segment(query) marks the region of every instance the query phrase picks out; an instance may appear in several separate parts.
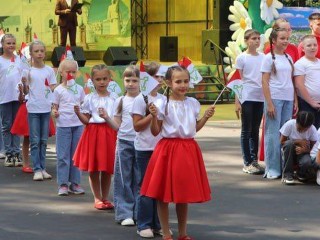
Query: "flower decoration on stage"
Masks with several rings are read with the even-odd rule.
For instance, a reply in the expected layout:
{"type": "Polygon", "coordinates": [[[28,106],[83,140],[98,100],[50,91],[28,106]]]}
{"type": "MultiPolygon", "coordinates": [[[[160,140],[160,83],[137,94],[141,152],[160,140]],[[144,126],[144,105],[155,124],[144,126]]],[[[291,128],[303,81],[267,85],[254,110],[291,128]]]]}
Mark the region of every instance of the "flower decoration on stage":
{"type": "Polygon", "coordinates": [[[261,19],[265,21],[268,24],[270,24],[274,19],[279,17],[279,13],[278,13],[277,9],[281,9],[283,6],[283,4],[277,0],[261,0],[260,6],[261,12],[261,19]]]}
{"type": "Polygon", "coordinates": [[[244,32],[247,30],[252,28],[252,21],[249,15],[247,10],[242,3],[238,1],[234,1],[233,5],[230,6],[229,9],[232,14],[229,15],[228,18],[230,21],[234,22],[234,23],[230,25],[229,29],[234,32],[231,38],[239,45],[243,47],[245,46],[244,39],[244,32]]]}
{"type": "Polygon", "coordinates": [[[225,51],[229,57],[224,57],[223,59],[226,64],[228,64],[229,65],[225,68],[225,72],[228,73],[228,80],[230,80],[230,79],[236,70],[235,65],[235,61],[238,55],[239,55],[242,53],[242,49],[240,47],[237,43],[233,41],[229,41],[228,44],[228,45],[225,49],[225,51]]]}
{"type": "Polygon", "coordinates": [[[260,35],[260,45],[257,50],[259,52],[264,53],[265,46],[268,42],[269,44],[269,39],[272,29],[273,28],[268,28],[265,32],[265,33],[260,35]]]}

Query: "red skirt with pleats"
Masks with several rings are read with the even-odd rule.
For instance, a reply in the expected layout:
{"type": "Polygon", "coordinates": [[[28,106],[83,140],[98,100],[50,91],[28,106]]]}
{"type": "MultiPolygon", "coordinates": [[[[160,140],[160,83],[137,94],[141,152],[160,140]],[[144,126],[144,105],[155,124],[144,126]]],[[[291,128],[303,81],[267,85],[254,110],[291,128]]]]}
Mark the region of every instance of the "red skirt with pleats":
{"type": "MultiPolygon", "coordinates": [[[[20,106],[17,113],[13,124],[11,128],[11,132],[12,134],[26,137],[29,137],[28,117],[28,114],[26,106],[26,102],[23,102],[20,106]]],[[[55,135],[55,128],[54,123],[51,116],[50,115],[49,126],[49,137],[55,135]]]]}
{"type": "Polygon", "coordinates": [[[194,139],[181,139],[177,138],[173,139],[165,138],[159,141],[152,155],[148,165],[141,189],[141,194],[164,202],[185,203],[196,203],[209,201],[211,198],[211,192],[207,176],[201,151],[197,143],[194,139]]]}
{"type": "Polygon", "coordinates": [[[73,157],[74,165],[83,171],[93,172],[96,171],[105,171],[109,173],[109,174],[113,174],[114,170],[115,153],[116,139],[116,131],[109,127],[108,123],[89,123],[85,128],[83,133],[79,141],[77,148],[73,157]]]}

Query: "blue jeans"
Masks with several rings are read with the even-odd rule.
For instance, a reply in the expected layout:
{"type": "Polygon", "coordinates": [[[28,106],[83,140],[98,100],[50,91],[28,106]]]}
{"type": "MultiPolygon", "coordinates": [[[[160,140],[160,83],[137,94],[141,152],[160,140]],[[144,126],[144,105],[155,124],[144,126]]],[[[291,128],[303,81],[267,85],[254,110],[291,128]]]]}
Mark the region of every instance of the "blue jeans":
{"type": "Polygon", "coordinates": [[[78,184],[80,183],[81,174],[79,169],[73,165],[73,161],[72,159],[83,130],[83,126],[67,127],[57,127],[56,132],[56,141],[57,163],[57,181],[58,185],[73,183],[78,184]]]}
{"type": "MultiPolygon", "coordinates": [[[[156,200],[148,197],[139,195],[138,200],[137,226],[139,231],[150,228],[153,229],[157,229],[155,230],[161,229],[160,223],[158,218],[157,209],[157,204],[156,200]]],[[[139,173],[139,193],[148,163],[153,152],[154,151],[137,151],[136,149],[136,160],[138,165],[139,173]]]]}
{"type": "Polygon", "coordinates": [[[30,148],[30,154],[33,164],[33,168],[34,172],[45,170],[45,165],[46,153],[47,143],[49,132],[49,126],[50,112],[46,113],[28,113],[29,132],[30,148]]]}
{"type": "Polygon", "coordinates": [[[135,153],[134,142],[121,139],[118,139],[117,143],[116,152],[116,156],[114,174],[114,194],[115,216],[115,220],[118,222],[127,218],[137,219],[137,204],[139,193],[138,181],[139,177],[137,162],[135,157],[135,153]]]}
{"type": "Polygon", "coordinates": [[[2,128],[1,127],[2,134],[5,153],[13,155],[21,153],[20,152],[20,137],[16,135],[12,135],[10,131],[14,121],[15,117],[20,105],[18,101],[11,101],[13,102],[3,103],[5,104],[0,104],[0,116],[2,128]]]}
{"type": "Polygon", "coordinates": [[[268,178],[273,177],[280,177],[282,174],[281,168],[282,162],[281,164],[280,137],[280,133],[279,131],[285,122],[291,119],[293,110],[293,101],[277,100],[273,99],[272,101],[276,112],[275,115],[276,115],[274,119],[271,119],[267,113],[267,103],[265,103],[265,140],[264,144],[265,152],[265,161],[266,167],[264,176],[268,178]]]}
{"type": "Polygon", "coordinates": [[[263,113],[263,102],[245,101],[241,106],[241,121],[242,125],[241,130],[241,145],[244,164],[245,166],[249,166],[253,161],[257,160],[257,156],[259,143],[259,130],[262,117],[263,113]]]}
{"type": "MultiPolygon", "coordinates": [[[[5,151],[4,147],[3,136],[2,131],[0,131],[0,153],[4,153],[5,151]]],[[[0,129],[2,129],[2,124],[0,119],[0,129]]]]}

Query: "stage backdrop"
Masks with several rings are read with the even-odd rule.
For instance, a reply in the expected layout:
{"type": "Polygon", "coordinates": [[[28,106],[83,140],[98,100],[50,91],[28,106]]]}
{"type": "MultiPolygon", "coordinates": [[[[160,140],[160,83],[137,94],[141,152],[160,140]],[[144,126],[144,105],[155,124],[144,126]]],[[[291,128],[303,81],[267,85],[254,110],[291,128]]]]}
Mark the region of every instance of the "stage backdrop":
{"type": "MultiPolygon", "coordinates": [[[[77,45],[83,47],[88,50],[105,50],[110,46],[131,46],[131,37],[130,0],[79,0],[84,3],[82,16],[78,14],[77,45]]],[[[18,45],[22,42],[28,42],[32,41],[34,34],[47,45],[49,51],[58,45],[60,37],[59,30],[57,23],[58,16],[54,15],[56,0],[11,0],[6,2],[0,9],[0,23],[7,33],[11,33],[16,36],[18,45]]]]}

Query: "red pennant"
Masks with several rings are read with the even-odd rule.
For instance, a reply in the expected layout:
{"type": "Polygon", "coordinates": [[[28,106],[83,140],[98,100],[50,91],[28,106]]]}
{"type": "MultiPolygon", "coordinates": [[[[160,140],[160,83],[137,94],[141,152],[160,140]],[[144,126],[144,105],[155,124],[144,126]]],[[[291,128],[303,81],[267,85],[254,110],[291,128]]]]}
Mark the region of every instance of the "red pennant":
{"type": "Polygon", "coordinates": [[[67,73],[67,81],[74,79],[72,75],[69,73],[67,73]]]}
{"type": "Polygon", "coordinates": [[[47,77],[45,80],[45,86],[48,87],[49,87],[49,83],[47,77]]]}
{"type": "Polygon", "coordinates": [[[240,73],[238,69],[237,69],[232,76],[228,82],[228,84],[235,80],[241,79],[240,73]]]}
{"type": "Polygon", "coordinates": [[[37,34],[35,32],[33,36],[33,41],[34,41],[38,40],[37,34]]]}
{"type": "Polygon", "coordinates": [[[193,62],[187,57],[183,57],[182,60],[178,61],[178,64],[182,67],[188,68],[187,67],[193,62]]]}
{"type": "Polygon", "coordinates": [[[61,62],[66,59],[66,55],[67,54],[63,53],[60,58],[60,62],[61,62]]]}
{"type": "Polygon", "coordinates": [[[140,64],[140,72],[145,72],[145,67],[143,63],[143,61],[141,61],[140,64]]]}
{"type": "Polygon", "coordinates": [[[15,62],[15,57],[13,55],[10,60],[12,64],[13,63],[15,62]]]}
{"type": "Polygon", "coordinates": [[[20,52],[20,58],[23,54],[22,53],[22,50],[28,45],[24,42],[21,43],[20,52]]]}

